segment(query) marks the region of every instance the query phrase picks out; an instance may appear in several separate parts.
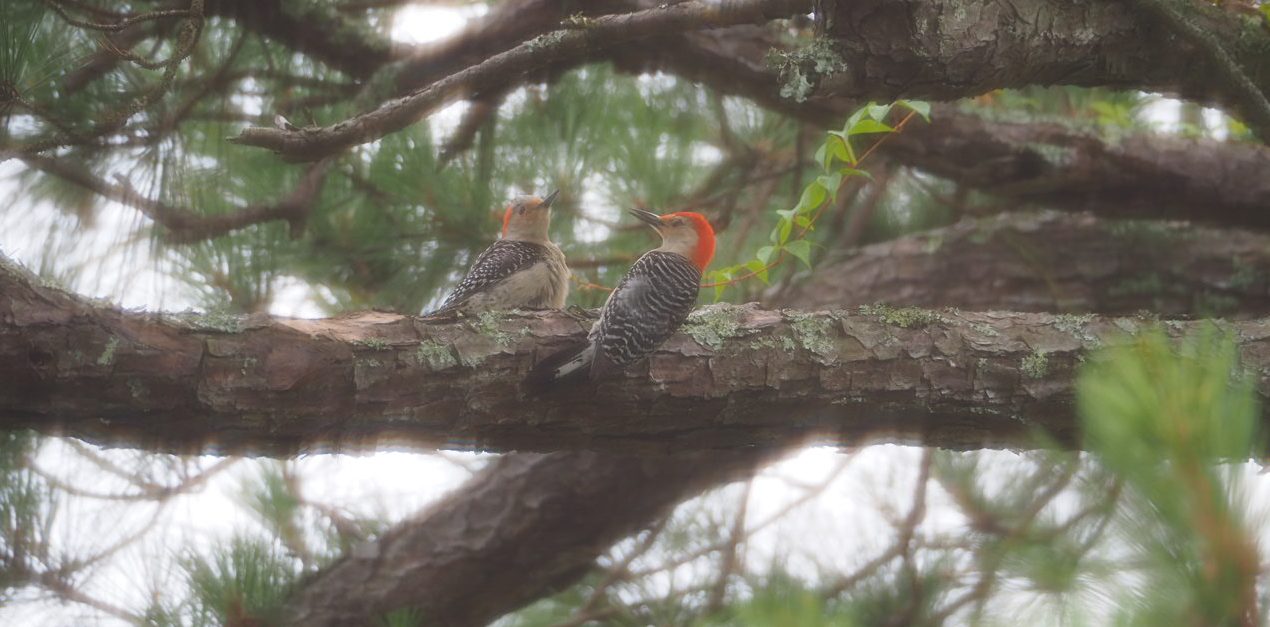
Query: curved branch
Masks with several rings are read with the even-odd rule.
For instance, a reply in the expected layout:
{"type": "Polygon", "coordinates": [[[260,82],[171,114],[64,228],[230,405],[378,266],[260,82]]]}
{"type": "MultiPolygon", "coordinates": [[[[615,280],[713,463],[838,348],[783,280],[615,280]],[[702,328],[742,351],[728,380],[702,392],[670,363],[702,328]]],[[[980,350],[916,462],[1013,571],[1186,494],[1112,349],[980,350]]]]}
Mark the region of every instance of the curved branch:
{"type": "Polygon", "coordinates": [[[596,51],[619,43],[672,32],[751,23],[762,23],[808,10],[811,0],[733,0],[720,4],[698,0],[625,14],[586,18],[572,29],[548,33],[491,57],[476,65],[451,75],[409,95],[386,102],[375,109],[331,126],[293,131],[263,127],[246,128],[232,142],[270,149],[291,160],[313,160],[381,137],[410,125],[440,107],[471,95],[496,89],[515,82],[525,73],[564,60],[580,62],[596,51]]]}

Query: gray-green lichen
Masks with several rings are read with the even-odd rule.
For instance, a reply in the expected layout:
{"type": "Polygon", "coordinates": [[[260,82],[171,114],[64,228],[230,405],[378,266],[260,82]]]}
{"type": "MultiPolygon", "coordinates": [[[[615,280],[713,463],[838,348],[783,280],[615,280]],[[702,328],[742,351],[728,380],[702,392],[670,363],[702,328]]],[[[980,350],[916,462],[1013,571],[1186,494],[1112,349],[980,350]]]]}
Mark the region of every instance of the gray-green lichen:
{"type": "Polygon", "coordinates": [[[831,354],[834,350],[834,345],[829,334],[833,323],[829,318],[793,312],[786,314],[797,342],[805,349],[815,354],[824,356],[831,354]]]}
{"type": "Polygon", "coordinates": [[[977,333],[986,337],[997,337],[1001,334],[996,329],[986,323],[978,322],[973,322],[968,325],[968,327],[977,333]]]}
{"type": "Polygon", "coordinates": [[[565,35],[564,31],[553,31],[538,36],[528,41],[525,45],[531,50],[536,50],[557,45],[562,41],[565,35]]]}
{"type": "Polygon", "coordinates": [[[825,38],[816,38],[807,45],[796,50],[788,51],[774,49],[769,52],[766,58],[767,65],[779,72],[781,86],[780,95],[784,98],[791,98],[798,102],[805,102],[814,91],[821,78],[847,69],[845,61],[833,46],[832,40],[825,38]]]}
{"type": "Polygon", "coordinates": [[[1046,376],[1049,370],[1048,357],[1046,354],[1040,351],[1035,351],[1023,357],[1021,361],[1020,370],[1028,377],[1034,379],[1040,379],[1046,376]]]}
{"type": "Polygon", "coordinates": [[[779,348],[784,351],[789,352],[797,349],[797,344],[793,338],[787,335],[780,335],[778,336],[769,336],[756,339],[751,341],[749,345],[752,350],[779,348]]]}
{"type": "Polygon", "coordinates": [[[482,335],[490,338],[501,347],[506,347],[512,345],[515,339],[513,335],[501,329],[500,324],[504,317],[498,312],[494,311],[482,311],[470,323],[472,329],[482,335]]]}
{"type": "Polygon", "coordinates": [[[119,339],[115,336],[111,336],[106,345],[102,353],[97,360],[97,364],[101,366],[107,366],[113,364],[115,352],[119,344],[119,339]]]}
{"type": "Polygon", "coordinates": [[[238,333],[244,329],[243,316],[237,315],[222,311],[212,311],[203,313],[191,312],[178,315],[180,321],[194,329],[218,331],[225,333],[238,333]]]}
{"type": "Polygon", "coordinates": [[[741,326],[736,309],[729,306],[709,306],[697,310],[691,313],[682,328],[683,332],[693,338],[700,345],[715,351],[721,348],[727,339],[740,335],[741,326]]]}
{"type": "Polygon", "coordinates": [[[594,21],[581,12],[576,12],[561,21],[562,26],[575,29],[585,29],[590,27],[593,25],[594,21]]]}
{"type": "Polygon", "coordinates": [[[415,362],[421,365],[426,364],[433,370],[442,370],[457,365],[458,362],[449,346],[430,340],[422,340],[419,345],[414,355],[415,362]]]}
{"type": "Polygon", "coordinates": [[[388,348],[388,342],[382,338],[373,337],[365,339],[358,340],[354,343],[376,350],[384,350],[388,348]]]}
{"type": "Polygon", "coordinates": [[[883,304],[862,305],[858,309],[860,314],[873,317],[887,324],[904,328],[912,328],[925,326],[943,321],[943,317],[936,311],[914,307],[906,307],[898,308],[883,304]]]}
{"type": "Polygon", "coordinates": [[[1058,330],[1069,334],[1074,338],[1086,345],[1096,347],[1102,344],[1100,339],[1088,330],[1088,326],[1094,319],[1094,314],[1060,314],[1055,317],[1054,327],[1058,330]]]}

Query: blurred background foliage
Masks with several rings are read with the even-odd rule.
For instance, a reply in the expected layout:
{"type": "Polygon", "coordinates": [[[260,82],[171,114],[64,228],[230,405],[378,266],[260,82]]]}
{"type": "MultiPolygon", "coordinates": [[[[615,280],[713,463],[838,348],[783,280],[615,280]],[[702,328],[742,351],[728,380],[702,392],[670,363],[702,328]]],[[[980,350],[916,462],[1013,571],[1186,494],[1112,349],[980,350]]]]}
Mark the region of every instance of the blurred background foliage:
{"type": "MultiPolygon", "coordinates": [[[[1088,453],[959,453],[904,450],[887,462],[914,471],[875,488],[887,495],[872,502],[840,485],[831,497],[823,494],[844,471],[840,464],[821,486],[802,485],[769,521],[746,517],[751,484],[731,486],[681,506],[672,517],[616,546],[581,583],[502,620],[505,625],[913,625],[982,624],[1253,625],[1267,622],[1260,544],[1264,482],[1244,463],[1259,440],[1255,399],[1228,338],[1218,331],[1177,345],[1151,333],[1092,360],[1079,381],[1080,411],[1089,431],[1088,453]],[[834,539],[856,555],[822,556],[819,538],[760,535],[761,528],[823,497],[878,509],[864,537],[834,539]]],[[[39,246],[22,260],[54,282],[119,298],[136,288],[135,271],[150,265],[162,278],[153,298],[209,310],[241,313],[304,310],[326,315],[371,308],[418,314],[436,305],[498,232],[499,208],[513,196],[561,190],[551,228],[581,282],[610,286],[655,239],[622,209],[703,210],[722,231],[717,267],[746,262],[767,242],[778,210],[790,209],[817,174],[813,153],[826,131],[665,74],[632,76],[594,64],[512,92],[452,158],[444,148],[461,128],[462,106],[337,157],[299,230],[277,221],[183,242],[141,213],[35,167],[7,170],[3,223],[39,246]]],[[[39,2],[1,0],[0,145],[23,145],[60,134],[78,139],[56,153],[104,182],[121,177],[139,194],[199,216],[223,215],[284,196],[300,182],[306,168],[226,141],[246,124],[270,124],[277,114],[298,125],[334,123],[360,110],[359,86],[346,75],[220,18],[204,20],[198,44],[158,99],[107,134],[100,126],[160,87],[158,72],[122,62],[87,78],[105,35],[66,24],[39,2]]],[[[119,549],[59,546],[49,535],[70,499],[87,497],[35,463],[63,444],[11,432],[0,439],[0,601],[7,603],[77,602],[102,619],[160,625],[267,624],[297,579],[382,532],[389,520],[305,496],[292,462],[254,463],[238,474],[240,503],[258,524],[248,533],[169,551],[178,584],[155,585],[149,606],[122,607],[79,591],[80,575],[119,549]]],[[[896,163],[877,159],[808,235],[814,263],[830,250],[889,240],[997,211],[998,199],[896,163]]],[[[1110,138],[1158,129],[1160,97],[1105,89],[1031,88],[991,93],[960,104],[989,118],[1060,121],[1110,138]]],[[[80,448],[98,471],[126,480],[152,506],[218,469],[212,462],[80,448]]],[[[1248,139],[1247,129],[1233,120],[1182,104],[1170,133],[1248,139]]],[[[754,279],[729,288],[722,297],[735,303],[769,297],[809,271],[786,263],[765,284],[754,279]]],[[[133,52],[162,61],[177,51],[176,21],[147,22],[133,52]]],[[[382,39],[392,23],[389,11],[371,10],[361,25],[382,39]]],[[[604,291],[576,284],[569,302],[594,308],[604,291]]],[[[409,611],[385,617],[385,625],[427,624],[409,611]]],[[[142,507],[124,498],[114,508],[142,507]]]]}

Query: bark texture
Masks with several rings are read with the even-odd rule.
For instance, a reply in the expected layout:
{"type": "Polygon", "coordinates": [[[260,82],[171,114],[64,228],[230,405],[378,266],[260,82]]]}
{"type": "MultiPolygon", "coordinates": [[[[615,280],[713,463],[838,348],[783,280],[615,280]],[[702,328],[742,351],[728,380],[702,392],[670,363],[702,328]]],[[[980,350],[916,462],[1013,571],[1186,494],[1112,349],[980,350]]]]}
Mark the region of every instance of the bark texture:
{"type": "MultiPolygon", "coordinates": [[[[155,450],[283,455],[399,445],[491,450],[609,449],[622,452],[781,446],[812,432],[827,440],[855,444],[867,438],[957,448],[1028,445],[1030,431],[1041,427],[1064,442],[1075,443],[1071,374],[1086,350],[1143,328],[1142,320],[1017,313],[874,309],[867,313],[771,311],[751,307],[716,306],[699,313],[646,364],[596,385],[567,387],[543,399],[527,399],[518,382],[542,355],[581,340],[588,325],[561,313],[490,315],[444,325],[378,311],[319,321],[262,317],[181,318],[126,312],[77,300],[11,269],[0,275],[0,427],[27,427],[113,446],[135,446],[155,450]]],[[[1228,323],[1263,391],[1270,390],[1270,319],[1228,323]]],[[[1201,323],[1175,322],[1165,326],[1175,336],[1192,331],[1201,323]]]]}
{"type": "MultiPolygon", "coordinates": [[[[837,97],[887,99],[914,97],[946,99],[978,95],[994,89],[1039,84],[1060,84],[1164,91],[1246,112],[1254,124],[1266,113],[1246,103],[1242,91],[1214,70],[1206,51],[1151,20],[1143,20],[1127,3],[1090,0],[1067,2],[1036,0],[1006,5],[986,0],[871,0],[867,2],[825,2],[824,30],[841,59],[822,59],[844,69],[812,75],[794,99],[837,97]]],[[[656,6],[633,13],[597,17],[510,48],[371,111],[329,126],[294,130],[248,127],[233,141],[276,151],[291,160],[312,160],[373,140],[411,124],[448,102],[493,88],[504,89],[544,70],[558,71],[609,57],[626,66],[675,65],[670,45],[697,46],[690,35],[674,36],[675,31],[699,31],[737,24],[760,23],[805,12],[809,4],[790,0],[748,0],[715,6],[692,3],[656,6]]],[[[1189,18],[1200,22],[1213,37],[1229,43],[1231,61],[1264,93],[1270,85],[1270,37],[1256,25],[1216,9],[1196,8],[1189,18]]],[[[705,69],[728,81],[749,79],[735,61],[705,69]]],[[[427,80],[427,73],[405,73],[427,80]]],[[[701,66],[692,72],[700,80],[701,66]]],[[[762,80],[772,83],[769,71],[762,80]]]]}
{"type": "Polygon", "coordinates": [[[1267,230],[1270,224],[1270,148],[1264,145],[1138,133],[1110,140],[1074,126],[1041,122],[1010,122],[957,111],[951,106],[937,107],[933,124],[910,125],[881,148],[883,153],[898,162],[998,196],[1013,206],[1039,205],[1067,211],[1089,211],[1105,217],[1179,220],[1267,230]]]}
{"type": "Polygon", "coordinates": [[[757,450],[729,452],[685,453],[674,455],[626,456],[591,452],[508,455],[498,459],[449,498],[394,527],[373,543],[359,547],[302,585],[289,604],[288,624],[322,626],[375,624],[386,612],[406,607],[415,609],[428,625],[461,626],[482,625],[537,598],[568,587],[593,567],[595,559],[614,543],[669,513],[677,503],[717,484],[739,478],[768,456],[757,450]]]}
{"type": "MultiPolygon", "coordinates": [[[[842,55],[848,69],[823,81],[823,93],[885,99],[908,97],[947,99],[977,95],[994,89],[1053,84],[1131,88],[1177,94],[1197,101],[1218,103],[1241,112],[1260,127],[1266,112],[1246,100],[1240,88],[1229,81],[1226,65],[1174,24],[1155,19],[1134,2],[1099,0],[1018,0],[1006,3],[989,0],[826,0],[822,18],[825,31],[842,55]]],[[[1264,93],[1270,90],[1270,39],[1256,22],[1203,3],[1173,2],[1181,9],[1179,17],[1220,42],[1229,58],[1264,93]]]]}
{"type": "Polygon", "coordinates": [[[1182,223],[1101,220],[1089,215],[1052,213],[1008,214],[965,220],[955,225],[856,249],[835,251],[814,270],[794,284],[792,296],[803,309],[839,308],[882,303],[899,306],[950,307],[965,309],[1134,315],[1144,310],[1163,317],[1255,318],[1270,311],[1270,237],[1241,230],[1205,229],[1182,223]]]}

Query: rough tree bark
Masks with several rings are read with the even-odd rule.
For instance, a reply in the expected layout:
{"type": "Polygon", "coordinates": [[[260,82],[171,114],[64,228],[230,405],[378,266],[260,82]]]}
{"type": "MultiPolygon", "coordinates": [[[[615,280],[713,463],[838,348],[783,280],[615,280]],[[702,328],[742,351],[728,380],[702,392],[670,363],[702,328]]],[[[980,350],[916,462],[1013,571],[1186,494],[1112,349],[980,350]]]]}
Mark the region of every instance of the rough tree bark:
{"type": "MultiPolygon", "coordinates": [[[[582,338],[585,325],[562,313],[492,316],[441,325],[399,315],[373,312],[326,320],[273,319],[268,317],[179,319],[123,311],[78,300],[11,269],[0,276],[0,428],[28,427],[108,445],[188,452],[283,454],[391,444],[491,450],[562,450],[583,448],[636,451],[778,447],[812,432],[829,441],[859,443],[864,437],[948,447],[1025,446],[1037,427],[1070,444],[1076,440],[1071,391],[1073,369],[1087,350],[1145,326],[1134,318],[1087,318],[1033,314],[881,309],[870,313],[784,312],[725,306],[702,312],[643,366],[599,385],[575,386],[531,402],[517,383],[541,355],[582,338]]],[[[1239,340],[1249,369],[1259,374],[1260,390],[1270,390],[1270,318],[1224,324],[1239,340]]],[[[1202,323],[1174,322],[1164,327],[1174,335],[1189,333],[1202,323]]]]}
{"type": "MultiPolygon", "coordinates": [[[[1062,84],[1144,89],[1174,93],[1244,112],[1257,129],[1266,113],[1246,102],[1241,92],[1211,69],[1214,62],[1202,49],[1149,20],[1140,20],[1126,3],[1086,0],[1072,2],[1028,1],[1025,7],[1004,7],[994,2],[955,0],[828,2],[823,13],[826,34],[842,56],[846,70],[813,77],[816,96],[870,98],[927,97],[945,99],[977,95],[993,89],[1034,84],[1062,84]]],[[[807,12],[809,3],[792,0],[743,0],[717,6],[693,2],[652,7],[636,13],[601,16],[518,45],[401,98],[385,102],[377,108],[329,126],[296,130],[255,127],[245,129],[234,141],[275,151],[292,160],[314,160],[377,139],[421,119],[445,104],[495,86],[505,89],[528,73],[563,69],[605,58],[613,48],[633,39],[657,39],[668,32],[702,30],[737,24],[759,23],[807,12]]],[[[1263,93],[1270,84],[1270,37],[1254,24],[1213,9],[1197,9],[1193,16],[1216,38],[1231,43],[1230,57],[1263,93]]]]}
{"type": "Polygon", "coordinates": [[[990,0],[825,0],[821,18],[825,31],[845,60],[847,69],[823,80],[821,93],[888,100],[901,97],[950,99],[981,94],[993,89],[1056,84],[1131,88],[1175,94],[1195,101],[1215,103],[1242,114],[1268,140],[1263,97],[1255,104],[1228,78],[1229,63],[1235,63],[1263,94],[1270,92],[1270,38],[1258,21],[1199,2],[1174,2],[1183,18],[1222,44],[1229,60],[1214,59],[1212,51],[1183,35],[1177,25],[1157,20],[1140,3],[1099,0],[1017,0],[1006,4],[990,0]]]}
{"type": "Polygon", "coordinates": [[[1107,315],[1135,315],[1145,310],[1162,317],[1199,317],[1254,318],[1270,311],[1270,237],[1245,231],[1202,228],[1174,222],[1107,221],[1089,215],[1051,213],[1013,213],[960,221],[953,225],[851,250],[837,250],[794,283],[799,308],[843,308],[880,303],[904,306],[1041,312],[1096,313],[1107,315]]]}
{"type": "Polygon", "coordinates": [[[311,626],[373,624],[388,611],[404,607],[413,608],[431,625],[480,625],[553,591],[564,589],[594,567],[594,560],[615,542],[668,514],[675,504],[703,490],[750,473],[771,452],[753,449],[731,452],[682,453],[675,455],[629,456],[590,452],[506,455],[494,462],[449,498],[400,523],[372,543],[351,552],[303,584],[289,602],[288,624],[311,626]]]}

